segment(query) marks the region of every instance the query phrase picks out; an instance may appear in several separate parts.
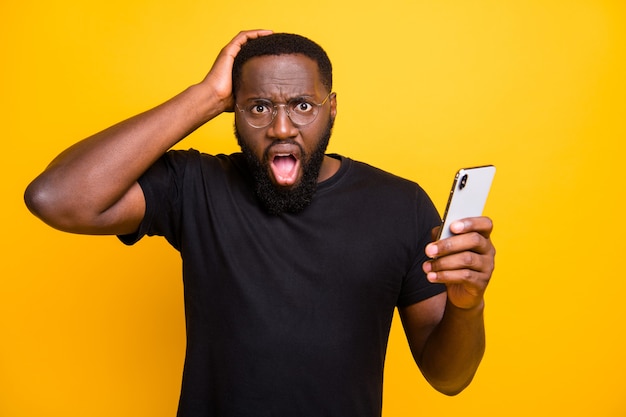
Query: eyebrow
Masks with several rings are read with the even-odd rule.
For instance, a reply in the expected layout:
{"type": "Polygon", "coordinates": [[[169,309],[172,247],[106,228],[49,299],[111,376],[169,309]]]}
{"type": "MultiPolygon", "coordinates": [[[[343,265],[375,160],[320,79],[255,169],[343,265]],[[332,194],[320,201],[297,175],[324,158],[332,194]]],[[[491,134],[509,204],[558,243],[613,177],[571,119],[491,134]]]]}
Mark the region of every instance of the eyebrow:
{"type": "MultiPolygon", "coordinates": [[[[300,100],[311,100],[315,98],[315,94],[300,94],[288,99],[285,103],[289,103],[300,100]]],[[[268,98],[262,97],[252,97],[244,101],[247,102],[269,102],[275,104],[277,103],[268,98]]]]}

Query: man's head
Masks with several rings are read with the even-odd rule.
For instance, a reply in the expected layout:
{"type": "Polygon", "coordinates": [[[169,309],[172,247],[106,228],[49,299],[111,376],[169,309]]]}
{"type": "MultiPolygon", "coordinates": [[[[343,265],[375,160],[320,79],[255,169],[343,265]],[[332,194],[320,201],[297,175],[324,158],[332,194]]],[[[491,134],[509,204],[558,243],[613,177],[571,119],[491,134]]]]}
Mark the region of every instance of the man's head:
{"type": "Polygon", "coordinates": [[[336,97],[332,90],[332,67],[325,52],[315,43],[299,35],[283,34],[273,34],[248,41],[237,56],[233,68],[233,94],[235,98],[235,133],[255,179],[255,190],[263,205],[270,213],[298,212],[304,209],[311,201],[319,180],[326,178],[333,173],[330,160],[325,154],[336,113],[336,97]]]}
{"type": "Polygon", "coordinates": [[[233,65],[232,73],[233,93],[236,99],[238,90],[241,83],[241,74],[243,65],[249,60],[253,58],[262,56],[299,54],[308,57],[317,63],[320,79],[322,83],[328,91],[332,91],[332,65],[326,53],[319,45],[307,38],[296,34],[280,33],[276,33],[271,35],[265,36],[250,40],[242,46],[240,51],[235,58],[233,65]]]}

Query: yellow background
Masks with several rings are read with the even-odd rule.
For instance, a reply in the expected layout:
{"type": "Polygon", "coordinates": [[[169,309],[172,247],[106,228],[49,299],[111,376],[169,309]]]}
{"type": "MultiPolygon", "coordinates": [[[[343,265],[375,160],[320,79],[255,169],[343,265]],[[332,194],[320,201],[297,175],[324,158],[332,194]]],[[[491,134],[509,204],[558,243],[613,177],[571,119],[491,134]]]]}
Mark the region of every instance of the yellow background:
{"type": "MultiPolygon", "coordinates": [[[[494,163],[499,170],[485,211],[496,223],[497,267],[487,295],[488,352],[472,386],[456,398],[443,397],[427,386],[412,362],[397,320],[392,331],[385,378],[384,416],[426,415],[587,416],[626,416],[626,351],[623,217],[626,116],[626,3],[622,0],[513,1],[485,0],[344,2],[325,0],[310,2],[164,0],[25,1],[3,0],[0,7],[2,169],[0,313],[0,417],[173,416],[176,408],[184,350],[184,319],[178,254],[159,238],[147,239],[129,249],[112,237],[73,236],[52,230],[28,213],[21,199],[25,186],[60,150],[104,127],[160,103],[203,77],[220,48],[240,29],[258,27],[301,33],[323,44],[333,61],[339,113],[330,150],[365,161],[419,182],[442,210],[454,173],[458,167],[494,163]]],[[[235,151],[231,116],[225,115],[199,130],[180,145],[212,153],[235,151]]]]}

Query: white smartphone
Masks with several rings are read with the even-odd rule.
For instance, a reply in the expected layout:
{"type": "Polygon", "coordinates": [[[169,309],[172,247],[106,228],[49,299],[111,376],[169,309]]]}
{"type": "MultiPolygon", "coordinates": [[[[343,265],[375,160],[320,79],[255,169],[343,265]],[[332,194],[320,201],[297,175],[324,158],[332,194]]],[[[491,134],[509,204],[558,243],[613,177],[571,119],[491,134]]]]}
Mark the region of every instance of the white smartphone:
{"type": "Polygon", "coordinates": [[[484,208],[495,173],[495,166],[491,165],[460,169],[455,176],[442,223],[437,240],[446,238],[454,235],[450,230],[450,224],[457,220],[465,218],[481,216],[484,208]]]}

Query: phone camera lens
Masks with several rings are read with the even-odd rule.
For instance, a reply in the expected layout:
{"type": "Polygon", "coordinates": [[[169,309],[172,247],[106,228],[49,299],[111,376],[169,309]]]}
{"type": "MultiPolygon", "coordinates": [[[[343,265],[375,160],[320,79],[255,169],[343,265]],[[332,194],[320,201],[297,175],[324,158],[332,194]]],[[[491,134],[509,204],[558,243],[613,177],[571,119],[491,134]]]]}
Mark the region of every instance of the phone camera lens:
{"type": "Polygon", "coordinates": [[[468,174],[465,174],[461,179],[459,186],[459,190],[462,190],[466,186],[468,179],[468,174]]]}

